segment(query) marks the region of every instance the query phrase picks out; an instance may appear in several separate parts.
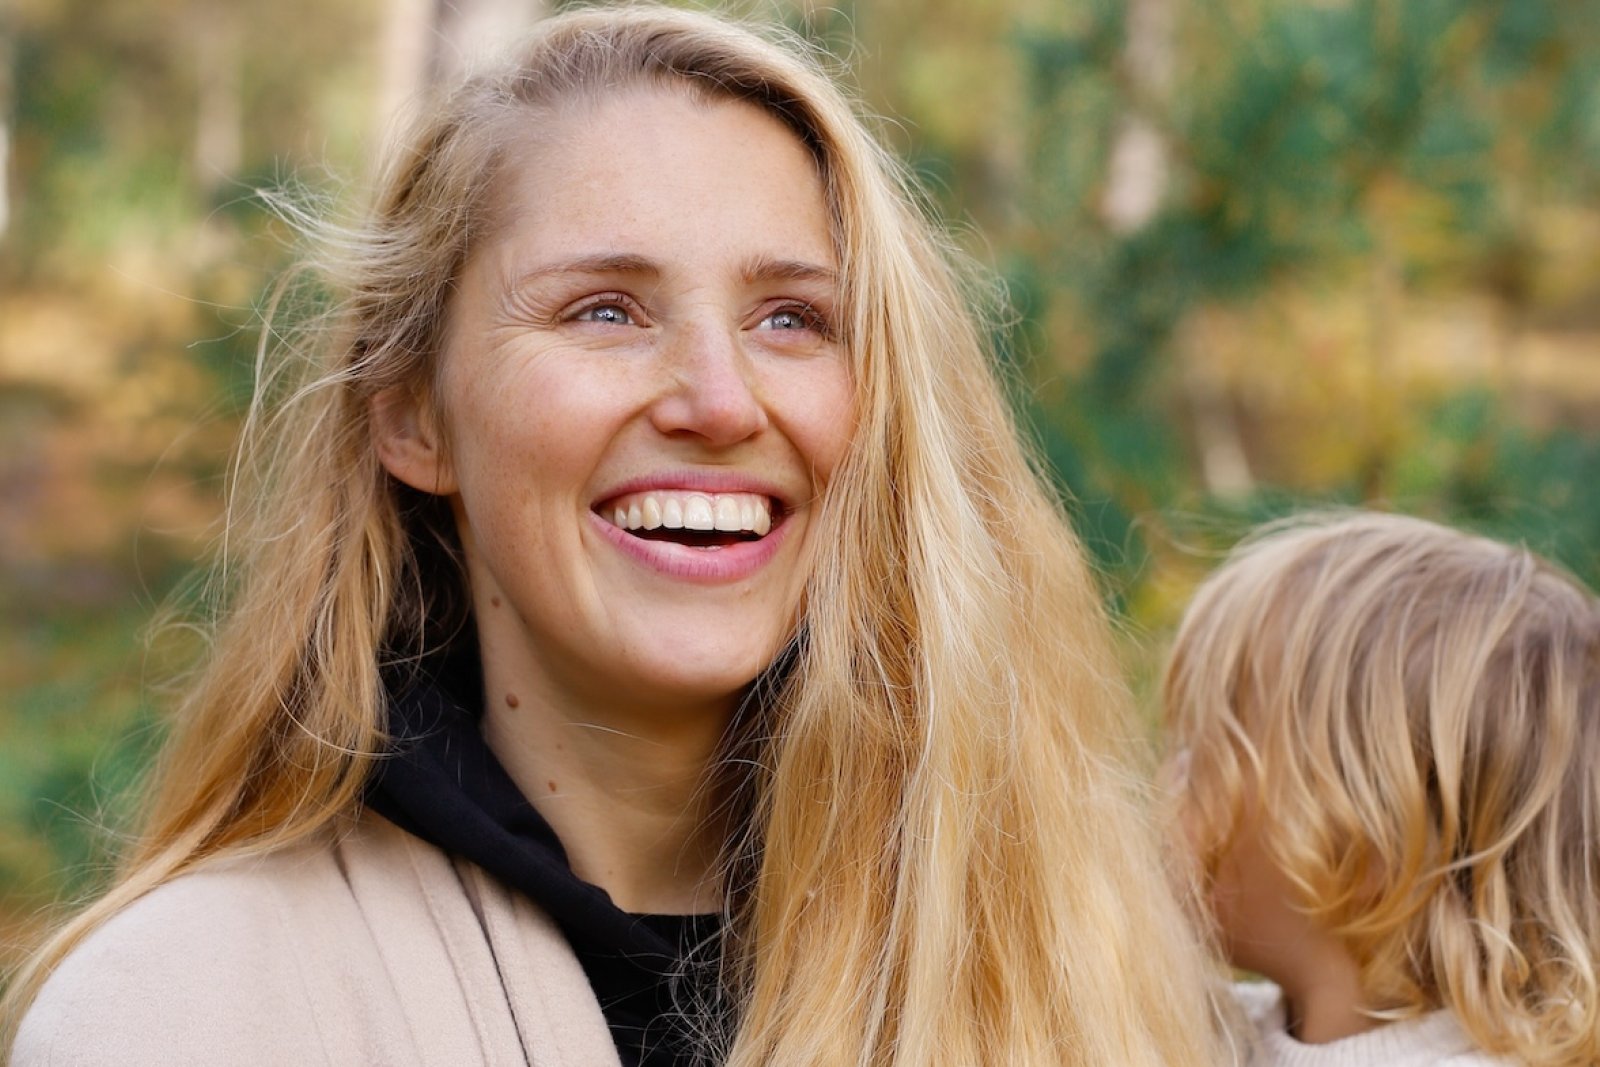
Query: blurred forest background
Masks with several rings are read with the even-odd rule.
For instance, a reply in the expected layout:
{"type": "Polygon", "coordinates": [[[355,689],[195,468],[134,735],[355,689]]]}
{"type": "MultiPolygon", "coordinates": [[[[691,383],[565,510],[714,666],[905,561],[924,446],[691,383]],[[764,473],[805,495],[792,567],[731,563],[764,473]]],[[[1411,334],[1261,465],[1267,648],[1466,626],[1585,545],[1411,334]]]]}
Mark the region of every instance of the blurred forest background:
{"type": "MultiPolygon", "coordinates": [[[[1600,0],[834,0],[826,5],[772,0],[763,7],[837,53],[966,246],[1005,283],[1014,313],[995,329],[1024,410],[1065,488],[1127,626],[1134,674],[1148,679],[1157,641],[1196,581],[1248,523],[1312,502],[1394,507],[1520,539],[1600,581],[1600,0]]],[[[261,187],[358,206],[368,161],[400,102],[451,76],[466,55],[558,5],[529,0],[0,0],[0,727],[0,965],[54,900],[94,885],[125,793],[158,740],[168,681],[198,648],[192,629],[151,624],[199,609],[197,572],[213,546],[230,445],[248,397],[265,293],[293,256],[293,238],[262,206],[261,187]]]]}

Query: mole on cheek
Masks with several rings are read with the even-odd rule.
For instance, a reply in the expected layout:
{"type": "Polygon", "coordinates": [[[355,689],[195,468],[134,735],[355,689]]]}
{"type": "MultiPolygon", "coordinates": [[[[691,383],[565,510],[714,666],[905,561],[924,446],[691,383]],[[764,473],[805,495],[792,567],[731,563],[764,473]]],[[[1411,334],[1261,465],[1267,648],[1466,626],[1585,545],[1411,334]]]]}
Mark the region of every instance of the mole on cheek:
{"type": "Polygon", "coordinates": [[[501,607],[501,599],[497,596],[491,596],[491,605],[496,608],[501,607]]]}
{"type": "Polygon", "coordinates": [[[550,792],[553,793],[557,791],[557,783],[553,780],[547,780],[547,785],[550,792]]]}
{"type": "Polygon", "coordinates": [[[508,707],[513,708],[517,708],[520,703],[519,699],[515,693],[508,692],[505,696],[505,702],[508,707]]]}

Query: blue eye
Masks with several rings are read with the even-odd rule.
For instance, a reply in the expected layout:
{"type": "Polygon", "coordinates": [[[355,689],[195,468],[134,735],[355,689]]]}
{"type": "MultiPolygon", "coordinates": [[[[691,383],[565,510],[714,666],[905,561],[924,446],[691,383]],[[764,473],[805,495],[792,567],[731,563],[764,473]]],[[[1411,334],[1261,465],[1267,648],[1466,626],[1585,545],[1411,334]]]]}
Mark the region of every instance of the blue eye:
{"type": "Polygon", "coordinates": [[[816,311],[808,307],[788,307],[773,312],[761,320],[759,328],[783,331],[811,330],[821,334],[826,334],[826,325],[816,311]]]}
{"type": "Polygon", "coordinates": [[[574,318],[578,321],[595,322],[613,325],[631,325],[633,321],[632,317],[625,308],[615,303],[600,303],[581,310],[574,318]]]}

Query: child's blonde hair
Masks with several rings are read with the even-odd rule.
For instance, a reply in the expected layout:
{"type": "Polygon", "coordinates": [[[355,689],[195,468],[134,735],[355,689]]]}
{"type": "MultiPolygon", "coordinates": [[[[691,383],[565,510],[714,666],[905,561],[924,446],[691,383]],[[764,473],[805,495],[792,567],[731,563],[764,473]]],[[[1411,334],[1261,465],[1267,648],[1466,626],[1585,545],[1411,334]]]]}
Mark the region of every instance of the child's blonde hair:
{"type": "Polygon", "coordinates": [[[1345,513],[1273,524],[1246,541],[1199,590],[1180,628],[1163,688],[1172,744],[1188,751],[1185,822],[1207,872],[1213,872],[1246,810],[1262,814],[1255,827],[1269,855],[1299,893],[1298,905],[1347,945],[1358,964],[1367,1007],[1400,1017],[1448,1007],[1483,1049],[1551,1066],[1600,1063],[1600,605],[1576,580],[1527,551],[1409,517],[1345,513]]]}

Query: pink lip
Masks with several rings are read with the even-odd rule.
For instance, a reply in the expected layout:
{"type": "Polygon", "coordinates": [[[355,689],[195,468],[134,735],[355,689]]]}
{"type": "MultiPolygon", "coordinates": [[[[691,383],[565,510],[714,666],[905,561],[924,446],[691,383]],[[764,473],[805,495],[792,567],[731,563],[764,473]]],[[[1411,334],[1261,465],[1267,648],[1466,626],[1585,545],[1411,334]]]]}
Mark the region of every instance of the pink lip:
{"type": "Polygon", "coordinates": [[[675,579],[710,584],[732,582],[751,576],[765,566],[778,551],[786,537],[789,525],[787,521],[780,522],[762,539],[712,548],[697,548],[670,542],[647,540],[633,536],[592,511],[588,517],[600,535],[638,563],[658,573],[675,579]]]}

